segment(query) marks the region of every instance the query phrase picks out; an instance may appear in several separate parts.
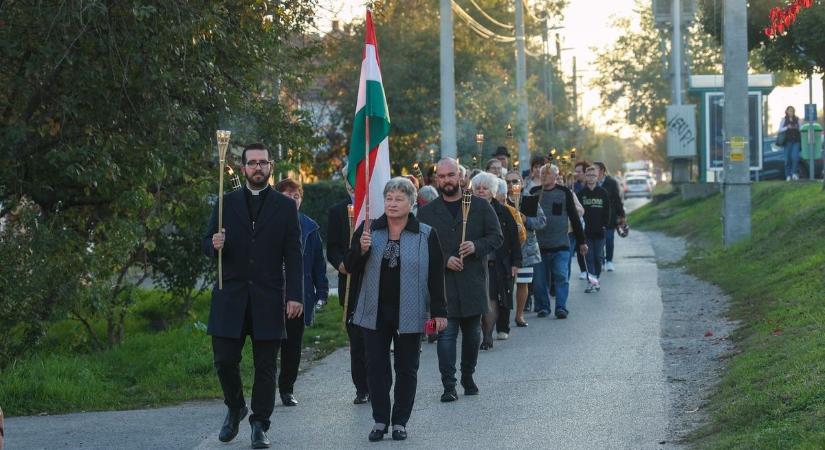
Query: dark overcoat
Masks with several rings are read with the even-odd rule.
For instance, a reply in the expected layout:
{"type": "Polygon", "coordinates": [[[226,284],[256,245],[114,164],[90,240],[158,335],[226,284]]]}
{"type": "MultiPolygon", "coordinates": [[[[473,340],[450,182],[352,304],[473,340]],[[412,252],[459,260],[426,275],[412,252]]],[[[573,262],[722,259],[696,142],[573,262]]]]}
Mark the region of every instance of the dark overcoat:
{"type": "MultiPolygon", "coordinates": [[[[303,266],[301,248],[301,230],[295,201],[274,190],[268,192],[253,230],[245,195],[246,187],[224,195],[223,227],[226,231],[226,238],[223,250],[223,289],[219,291],[217,281],[213,287],[210,313],[207,331],[208,335],[232,338],[241,338],[247,304],[251,309],[253,337],[258,340],[285,339],[285,301],[303,302],[303,266]]],[[[217,254],[212,245],[212,235],[217,232],[217,204],[213,211],[202,245],[205,254],[217,261],[217,254]]]]}
{"type": "MultiPolygon", "coordinates": [[[[344,306],[345,290],[347,276],[337,271],[338,267],[343,262],[351,243],[347,205],[352,204],[351,199],[347,198],[331,207],[328,212],[328,222],[326,248],[326,258],[330,265],[334,268],[338,274],[338,294],[340,306],[344,306]]],[[[348,302],[348,317],[353,314],[357,305],[357,297],[359,292],[358,279],[355,277],[351,277],[350,284],[350,292],[348,302]]]]}
{"type": "MultiPolygon", "coordinates": [[[[468,317],[487,313],[489,309],[488,302],[488,276],[487,263],[489,258],[494,256],[494,251],[504,242],[497,215],[488,202],[473,195],[466,230],[466,239],[473,242],[475,246],[475,253],[464,258],[464,269],[458,273],[445,268],[445,283],[448,313],[448,317],[453,318],[468,317]]],[[[445,205],[441,196],[419,209],[418,220],[436,229],[444,257],[444,264],[452,256],[458,256],[458,250],[461,242],[462,226],[462,216],[460,211],[454,218],[445,205]]]]}

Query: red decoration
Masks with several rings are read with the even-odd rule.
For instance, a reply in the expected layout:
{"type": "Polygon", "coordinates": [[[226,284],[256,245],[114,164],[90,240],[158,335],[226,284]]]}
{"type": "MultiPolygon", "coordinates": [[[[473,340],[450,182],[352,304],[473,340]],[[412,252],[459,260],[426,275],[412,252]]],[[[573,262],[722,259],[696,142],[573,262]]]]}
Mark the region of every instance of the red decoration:
{"type": "Polygon", "coordinates": [[[767,37],[772,38],[785,33],[797,19],[797,16],[803,9],[807,9],[813,6],[813,0],[793,0],[783,8],[779,7],[771,8],[769,14],[770,26],[764,28],[764,33],[767,37]]]}

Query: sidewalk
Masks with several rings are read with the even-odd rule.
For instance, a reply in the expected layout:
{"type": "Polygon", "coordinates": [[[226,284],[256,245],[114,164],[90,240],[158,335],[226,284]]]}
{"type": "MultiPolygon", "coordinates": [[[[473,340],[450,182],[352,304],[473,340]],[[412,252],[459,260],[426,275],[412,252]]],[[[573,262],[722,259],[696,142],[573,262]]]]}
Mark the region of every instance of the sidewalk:
{"type": "MultiPolygon", "coordinates": [[[[528,313],[529,328],[513,328],[509,341],[496,341],[494,349],[480,354],[476,380],[482,395],[464,398],[459,389],[459,401],[447,404],[439,403],[441,389],[434,344],[423,344],[416,405],[408,427],[408,441],[370,444],[366,438],[372,424],[370,405],[352,405],[354,390],[350,381],[347,350],[338,350],[306,372],[297,380],[296,395],[301,404],[293,409],[276,405],[270,437],[274,448],[338,449],[396,445],[417,448],[460,448],[649,449],[674,448],[658,443],[666,439],[669,401],[660,342],[662,305],[653,250],[645,234],[635,231],[626,239],[617,239],[616,272],[604,273],[601,293],[584,294],[585,283],[576,279],[575,261],[568,320],[540,319],[528,313]]],[[[249,448],[249,427],[245,422],[238,437],[230,444],[219,443],[216,434],[226,412],[221,401],[209,401],[151,410],[74,414],[61,416],[12,418],[6,421],[8,449],[64,448],[106,449],[189,448],[210,449],[249,448]]]]}

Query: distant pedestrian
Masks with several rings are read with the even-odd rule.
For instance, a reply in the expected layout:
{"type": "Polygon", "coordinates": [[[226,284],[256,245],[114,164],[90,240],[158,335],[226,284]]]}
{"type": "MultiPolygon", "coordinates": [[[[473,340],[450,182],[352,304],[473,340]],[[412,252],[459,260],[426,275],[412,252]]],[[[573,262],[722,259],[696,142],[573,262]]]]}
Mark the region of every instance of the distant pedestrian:
{"type": "MultiPolygon", "coordinates": [[[[294,385],[297,379],[301,359],[302,341],[305,327],[312,324],[317,303],[326,303],[328,292],[328,282],[326,276],[326,263],[323,253],[323,245],[320,235],[320,228],[315,221],[303,213],[299,212],[299,219],[301,227],[301,244],[303,259],[304,316],[286,320],[287,339],[283,341],[280,349],[281,359],[281,370],[278,380],[278,388],[283,406],[297,406],[298,402],[294,394],[294,385]]],[[[278,182],[275,189],[295,201],[299,211],[303,197],[303,189],[300,183],[288,178],[278,182]]]]}
{"type": "Polygon", "coordinates": [[[602,162],[594,162],[594,165],[598,167],[599,180],[598,184],[607,191],[610,201],[610,219],[607,225],[605,236],[605,270],[610,271],[616,270],[613,262],[615,239],[615,233],[617,226],[625,223],[625,212],[618,181],[609,175],[606,165],[602,162]]]}
{"type": "Polygon", "coordinates": [[[410,211],[416,202],[416,190],[408,178],[396,177],[389,181],[384,187],[384,215],[371,222],[370,229],[365,230],[364,221],[355,232],[345,265],[350,272],[361,279],[361,288],[353,321],[363,333],[366,345],[368,381],[371,395],[374,425],[369,435],[369,441],[381,441],[391,425],[393,440],[407,439],[406,425],[412,412],[416,392],[421,336],[425,328],[425,321],[433,317],[436,331],[442,331],[447,325],[447,312],[444,294],[443,256],[436,231],[428,225],[420,223],[410,211]],[[390,404],[390,388],[393,383],[391,368],[391,354],[395,373],[394,404],[390,404]]]}
{"type": "Polygon", "coordinates": [[[503,166],[500,160],[496,158],[491,158],[493,159],[488,160],[485,166],[485,171],[499,178],[502,176],[503,166]]]}
{"type": "Polygon", "coordinates": [[[285,320],[300,318],[303,313],[301,234],[297,205],[293,200],[271,189],[268,183],[273,168],[267,148],[261,144],[251,144],[242,151],[242,169],[246,178],[246,186],[224,196],[223,231],[217,228],[218,206],[214,208],[202,246],[204,253],[215,260],[222,249],[223,289],[216,282],[213,288],[207,332],[212,338],[214,361],[228,411],[219,435],[219,441],[230,442],[237,434],[240,421],[249,413],[244,398],[239,365],[246,336],[251,336],[255,372],[251,402],[251,439],[253,448],[267,448],[271,445],[266,432],[269,428],[275,400],[276,359],[280,345],[287,336],[285,320]]]}
{"type": "Polygon", "coordinates": [[[436,188],[429,185],[425,185],[419,192],[419,196],[424,200],[421,202],[419,202],[419,206],[421,207],[434,200],[438,197],[438,192],[436,188]]]}
{"type": "Polygon", "coordinates": [[[534,281],[535,308],[538,312],[538,317],[546,317],[550,312],[550,282],[555,284],[555,306],[554,313],[557,318],[564,319],[568,317],[567,301],[569,292],[569,271],[570,257],[568,233],[568,225],[572,226],[578,246],[582,254],[587,254],[587,248],[581,222],[575,205],[574,194],[567,188],[557,183],[558,167],[550,163],[541,168],[542,186],[532,189],[531,194],[540,196],[539,204],[548,216],[547,225],[536,233],[542,257],[542,261],[536,266],[534,281]]]}
{"type": "MultiPolygon", "coordinates": [[[[509,162],[510,156],[507,147],[503,146],[498,146],[496,150],[493,155],[493,159],[494,158],[499,160],[502,168],[505,172],[509,170],[510,166],[509,162]]],[[[497,176],[501,176],[500,174],[497,176]]]]}
{"type": "MultiPolygon", "coordinates": [[[[575,181],[572,188],[573,192],[577,195],[584,187],[586,182],[585,175],[586,169],[592,166],[585,160],[576,162],[574,169],[574,173],[575,181]]],[[[579,280],[586,280],[587,271],[585,265],[585,257],[578,252],[575,245],[574,239],[571,238],[571,250],[575,255],[580,271],[579,280]]]]}
{"type": "Polygon", "coordinates": [[[457,401],[456,384],[456,347],[459,330],[462,334],[461,369],[461,381],[465,395],[477,395],[479,391],[473,378],[478,356],[480,341],[480,316],[488,312],[488,296],[487,263],[493,253],[502,243],[503,238],[496,213],[488,202],[472,196],[466,228],[466,238],[462,241],[462,191],[459,184],[458,165],[454,159],[444,158],[438,163],[437,174],[441,196],[420,209],[418,219],[437,230],[446,266],[445,280],[448,314],[448,326],[440,335],[437,344],[439,365],[444,391],[441,397],[442,402],[457,401]]]}
{"type": "MultiPolygon", "coordinates": [[[[589,167],[586,171],[586,185],[577,195],[584,209],[585,234],[587,246],[590,251],[586,254],[587,268],[591,276],[586,278],[598,281],[601,273],[601,254],[604,248],[605,231],[610,217],[608,192],[603,188],[598,186],[597,181],[598,177],[596,167],[589,167]]],[[[600,283],[589,283],[585,292],[590,293],[600,290],[600,283]]]]}
{"type": "MultiPolygon", "coordinates": [[[[547,222],[542,207],[537,204],[535,215],[528,216],[522,213],[525,234],[525,238],[522,244],[522,263],[518,270],[516,281],[516,307],[515,322],[518,327],[525,327],[529,324],[524,320],[524,313],[530,287],[533,281],[535,265],[541,262],[541,256],[535,232],[545,227],[547,222]]],[[[521,177],[516,171],[512,171],[505,176],[508,184],[509,203],[514,204],[513,199],[515,195],[513,189],[517,185],[522,186],[521,177]]],[[[521,203],[523,204],[523,197],[528,194],[522,191],[521,203]]]]}
{"type": "Polygon", "coordinates": [[[348,184],[347,165],[341,170],[348,194],[347,198],[333,205],[328,212],[328,221],[326,255],[328,263],[338,271],[338,289],[339,303],[343,307],[345,303],[345,296],[348,296],[346,315],[346,329],[349,341],[351,378],[356,390],[353,404],[366,404],[369,400],[369,390],[367,380],[366,355],[363,335],[358,327],[352,324],[352,316],[357,305],[357,297],[359,290],[359,278],[349,276],[349,290],[347,295],[347,285],[348,273],[343,263],[346,253],[350,247],[350,220],[348,214],[348,208],[353,202],[354,188],[348,184]]]}
{"type": "Polygon", "coordinates": [[[781,121],[779,129],[780,134],[784,133],[785,167],[785,173],[787,181],[799,179],[798,170],[800,158],[801,141],[800,124],[799,118],[795,114],[795,108],[792,106],[788,106],[785,111],[785,115],[781,121]]]}
{"type": "Polygon", "coordinates": [[[541,155],[531,157],[529,175],[525,177],[523,185],[523,191],[525,195],[528,195],[532,190],[534,188],[541,185],[540,169],[548,162],[546,157],[541,155]]]}

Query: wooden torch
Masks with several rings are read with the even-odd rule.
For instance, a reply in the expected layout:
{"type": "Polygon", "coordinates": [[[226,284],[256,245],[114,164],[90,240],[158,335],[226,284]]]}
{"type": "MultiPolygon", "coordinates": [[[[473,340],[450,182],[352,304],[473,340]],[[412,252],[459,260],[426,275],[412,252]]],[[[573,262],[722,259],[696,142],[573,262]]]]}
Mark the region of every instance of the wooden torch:
{"type": "MultiPolygon", "coordinates": [[[[217,130],[216,134],[218,146],[220,171],[219,180],[218,205],[218,214],[217,218],[218,222],[218,232],[223,232],[224,177],[224,173],[226,162],[226,153],[230,138],[231,132],[226,130],[217,130]]],[[[222,290],[222,249],[218,249],[218,278],[219,290],[222,290]]]]}

